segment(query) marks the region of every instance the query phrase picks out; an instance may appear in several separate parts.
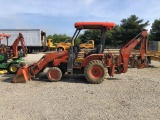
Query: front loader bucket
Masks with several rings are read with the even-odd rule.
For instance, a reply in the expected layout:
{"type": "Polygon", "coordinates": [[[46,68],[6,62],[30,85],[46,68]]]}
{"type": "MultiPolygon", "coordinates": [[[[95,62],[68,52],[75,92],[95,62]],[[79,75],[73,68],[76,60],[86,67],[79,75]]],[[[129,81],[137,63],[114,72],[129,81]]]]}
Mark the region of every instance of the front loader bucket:
{"type": "Polygon", "coordinates": [[[11,82],[16,83],[25,83],[29,81],[31,77],[29,73],[28,67],[26,66],[19,68],[16,74],[16,76],[15,76],[13,81],[11,82]]]}

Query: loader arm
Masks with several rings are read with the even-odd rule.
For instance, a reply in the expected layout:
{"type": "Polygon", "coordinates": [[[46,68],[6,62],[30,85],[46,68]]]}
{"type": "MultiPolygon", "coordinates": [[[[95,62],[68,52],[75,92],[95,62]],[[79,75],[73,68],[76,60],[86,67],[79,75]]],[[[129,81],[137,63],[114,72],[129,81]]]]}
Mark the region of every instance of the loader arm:
{"type": "Polygon", "coordinates": [[[66,63],[68,62],[67,57],[68,59],[68,52],[66,49],[65,51],[57,52],[52,53],[44,55],[39,61],[28,66],[24,66],[20,68],[19,69],[13,81],[11,81],[15,83],[22,82],[26,82],[32,78],[43,70],[47,67],[51,67],[60,65],[60,63],[66,63]]]}
{"type": "Polygon", "coordinates": [[[44,55],[39,61],[29,66],[29,68],[30,74],[34,76],[38,73],[43,69],[47,67],[50,67],[57,66],[61,63],[67,63],[68,53],[68,51],[63,51],[61,52],[56,52],[44,55]]]}
{"type": "Polygon", "coordinates": [[[123,69],[121,70],[124,70],[120,72],[124,73],[127,72],[129,60],[130,55],[133,50],[137,45],[138,44],[140,43],[140,51],[142,63],[141,61],[141,67],[145,67],[146,63],[145,62],[145,55],[147,54],[148,42],[148,34],[146,30],[144,30],[133,39],[126,44],[120,51],[120,61],[119,66],[121,66],[120,63],[124,63],[121,65],[123,65],[123,69]]]}

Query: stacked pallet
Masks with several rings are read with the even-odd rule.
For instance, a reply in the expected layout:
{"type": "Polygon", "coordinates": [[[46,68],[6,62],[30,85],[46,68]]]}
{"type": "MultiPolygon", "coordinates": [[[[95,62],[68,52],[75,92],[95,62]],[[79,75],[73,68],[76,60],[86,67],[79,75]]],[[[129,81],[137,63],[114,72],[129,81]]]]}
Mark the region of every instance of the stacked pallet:
{"type": "Polygon", "coordinates": [[[160,61],[160,51],[148,51],[148,54],[151,58],[151,60],[160,61]]]}

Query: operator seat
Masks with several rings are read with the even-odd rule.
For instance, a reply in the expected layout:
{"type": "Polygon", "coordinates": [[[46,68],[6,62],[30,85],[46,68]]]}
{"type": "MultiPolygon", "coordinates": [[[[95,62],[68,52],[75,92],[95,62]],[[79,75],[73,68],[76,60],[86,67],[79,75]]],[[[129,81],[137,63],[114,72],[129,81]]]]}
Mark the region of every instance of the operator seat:
{"type": "Polygon", "coordinates": [[[104,50],[102,44],[99,44],[97,48],[93,50],[86,54],[85,53],[85,57],[86,57],[92,54],[102,54],[104,50]]]}
{"type": "Polygon", "coordinates": [[[99,54],[103,53],[104,50],[102,44],[99,44],[96,50],[96,54],[99,54]]]}

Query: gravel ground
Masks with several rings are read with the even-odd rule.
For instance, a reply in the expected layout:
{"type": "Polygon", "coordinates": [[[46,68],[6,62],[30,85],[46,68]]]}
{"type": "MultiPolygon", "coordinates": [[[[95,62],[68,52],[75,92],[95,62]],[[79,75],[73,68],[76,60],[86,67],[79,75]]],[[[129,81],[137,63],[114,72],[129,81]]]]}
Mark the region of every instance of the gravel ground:
{"type": "MultiPolygon", "coordinates": [[[[0,120],[66,120],[130,120],[160,120],[160,62],[152,61],[152,65],[148,68],[143,69],[129,68],[127,73],[116,75],[113,77],[108,77],[103,83],[94,85],[95,84],[90,84],[85,80],[83,75],[79,75],[73,76],[65,75],[61,81],[55,82],[48,82],[44,73],[40,75],[40,79],[33,80],[27,83],[20,83],[16,84],[10,83],[14,76],[9,74],[1,75],[0,78],[0,120]]],[[[34,61],[36,61],[44,55],[42,54],[29,54],[25,59],[27,63],[31,63],[34,61]]]]}

